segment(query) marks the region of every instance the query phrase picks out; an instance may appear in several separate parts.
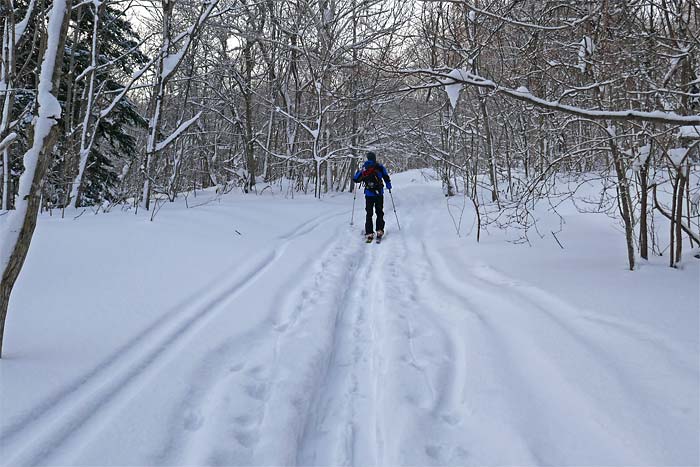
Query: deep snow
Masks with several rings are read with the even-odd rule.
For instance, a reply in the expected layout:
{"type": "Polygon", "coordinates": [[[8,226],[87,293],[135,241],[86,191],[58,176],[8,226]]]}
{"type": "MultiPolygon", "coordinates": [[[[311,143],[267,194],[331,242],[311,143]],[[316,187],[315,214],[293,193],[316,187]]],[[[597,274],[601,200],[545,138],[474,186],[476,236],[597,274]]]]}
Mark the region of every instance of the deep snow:
{"type": "MultiPolygon", "coordinates": [[[[477,245],[473,233],[457,238],[439,185],[414,171],[392,177],[402,231],[398,231],[387,199],[387,240],[379,245],[362,242],[363,203],[358,199],[354,227],[349,226],[351,194],[289,199],[268,189],[262,196],[233,194],[218,199],[209,191],[185,203],[167,204],[150,223],[146,213],[117,212],[63,219],[43,215],[12,301],[7,325],[6,358],[0,361],[0,461],[4,465],[485,465],[698,465],[699,421],[698,319],[700,270],[697,261],[687,261],[683,270],[670,270],[659,257],[632,272],[626,271],[624,239],[614,221],[602,215],[579,214],[570,206],[561,208],[566,226],[557,236],[566,249],[560,249],[551,236],[534,239],[531,247],[509,243],[493,228],[477,245]]],[[[467,208],[464,231],[468,232],[472,216],[467,208]]]]}

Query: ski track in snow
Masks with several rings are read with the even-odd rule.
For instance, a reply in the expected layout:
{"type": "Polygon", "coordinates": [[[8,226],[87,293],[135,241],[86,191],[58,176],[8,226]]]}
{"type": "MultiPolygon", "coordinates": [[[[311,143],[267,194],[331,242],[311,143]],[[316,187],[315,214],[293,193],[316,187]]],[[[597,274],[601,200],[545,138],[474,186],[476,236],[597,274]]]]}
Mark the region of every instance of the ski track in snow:
{"type": "MultiPolygon", "coordinates": [[[[304,402],[302,394],[293,395],[294,385],[284,384],[280,381],[295,376],[280,374],[287,368],[283,359],[307,357],[303,354],[284,353],[296,344],[308,345],[310,334],[307,328],[301,326],[320,319],[314,306],[323,301],[323,288],[335,287],[335,283],[323,284],[336,268],[347,265],[349,253],[346,246],[336,241],[324,250],[312,268],[317,270],[310,280],[284,288],[274,302],[284,304],[279,308],[291,310],[288,314],[281,313],[243,338],[214,350],[211,355],[202,359],[202,368],[212,374],[207,378],[191,377],[196,383],[183,401],[186,417],[196,421],[193,427],[185,420],[186,430],[194,433],[171,440],[163,463],[171,463],[167,457],[184,458],[187,464],[254,464],[254,455],[260,444],[267,442],[263,438],[280,425],[281,413],[275,413],[275,420],[267,420],[267,409],[275,397],[290,397],[293,414],[288,415],[290,424],[300,416],[304,402]],[[272,346],[268,336],[274,334],[272,346]],[[252,348],[241,348],[252,342],[252,348]],[[244,361],[239,361],[242,354],[246,355],[244,361]],[[184,453],[177,453],[180,448],[184,453]]],[[[274,451],[289,459],[294,449],[277,444],[274,451]]],[[[309,366],[314,366],[313,359],[332,349],[324,348],[309,357],[309,366]]],[[[331,302],[325,308],[331,310],[331,302]]]]}
{"type": "Polygon", "coordinates": [[[332,344],[328,365],[318,386],[318,391],[310,405],[309,415],[301,436],[296,463],[302,465],[378,465],[378,448],[382,443],[374,416],[376,409],[376,367],[378,362],[375,356],[376,335],[374,325],[377,309],[381,307],[382,300],[376,293],[379,269],[375,267],[381,260],[379,251],[370,249],[361,264],[357,263],[347,285],[347,289],[339,301],[332,333],[332,344]],[[379,298],[368,303],[363,297],[375,297],[379,298]]]}
{"type": "MultiPolygon", "coordinates": [[[[443,301],[453,303],[453,309],[468,313],[469,325],[464,327],[462,338],[470,342],[479,342],[480,353],[486,349],[497,357],[491,366],[497,370],[495,387],[506,394],[497,398],[502,407],[491,413],[510,414],[502,426],[515,427],[516,445],[523,446],[525,458],[536,464],[548,463],[565,464],[572,455],[586,463],[595,464],[615,463],[624,464],[635,458],[639,464],[660,454],[648,450],[654,443],[654,417],[650,415],[638,424],[634,433],[629,432],[630,422],[619,415],[637,416],[647,411],[643,401],[639,401],[638,391],[647,389],[636,384],[631,385],[623,373],[629,365],[618,365],[614,353],[608,351],[593,337],[570,325],[571,313],[578,313],[573,307],[531,286],[520,285],[482,266],[461,273],[459,278],[452,273],[440,255],[429,255],[426,243],[421,241],[424,256],[430,263],[429,271],[437,272],[433,277],[433,287],[442,290],[443,301]],[[583,438],[596,440],[597,451],[588,453],[576,444],[583,438]],[[614,415],[603,408],[605,401],[615,400],[615,407],[623,407],[614,415]],[[571,428],[567,414],[573,417],[579,414],[576,428],[571,428]],[[570,367],[571,356],[576,358],[577,366],[570,367]],[[550,443],[553,438],[559,438],[561,443],[550,443]],[[606,400],[596,398],[605,393],[606,400]],[[548,334],[554,339],[541,339],[548,334]],[[626,423],[619,423],[621,417],[626,423]]],[[[482,377],[490,373],[487,369],[471,363],[470,368],[482,377]]],[[[661,359],[656,352],[650,353],[640,348],[639,353],[661,359]]],[[[483,463],[489,458],[490,449],[483,453],[483,463]]],[[[482,419],[478,428],[483,431],[484,425],[482,419]]],[[[480,395],[475,393],[471,400],[477,400],[480,395]]],[[[642,384],[645,379],[633,378],[642,384]]]]}
{"type": "Polygon", "coordinates": [[[693,360],[651,329],[574,306],[534,286],[515,280],[482,263],[462,264],[428,241],[437,208],[422,192],[406,192],[402,201],[412,207],[403,211],[403,231],[391,231],[383,245],[364,244],[355,229],[348,229],[339,219],[346,211],[320,214],[283,235],[273,249],[236,268],[238,272],[183,302],[121,347],[91,371],[0,433],[4,465],[30,465],[73,462],[94,433],[99,432],[166,367],[186,351],[186,345],[231,306],[237,296],[272,274],[295,242],[322,226],[334,232],[274,293],[275,310],[262,310],[265,318],[242,334],[213,341],[189,371],[187,388],[170,410],[167,439],[147,462],[154,465],[389,465],[572,464],[664,464],[675,458],[655,443],[660,431],[674,428],[655,425],[655,413],[673,409],[681,414],[686,407],[649,406],[649,401],[670,401],[673,396],[664,393],[662,368],[675,378],[698,379],[693,360]],[[646,369],[636,364],[641,359],[652,364],[646,369]]]}
{"type": "Polygon", "coordinates": [[[289,243],[313,230],[339,214],[318,216],[302,223],[291,231],[280,237],[282,241],[274,250],[258,255],[247,264],[236,269],[240,272],[222,281],[210,290],[201,292],[187,299],[125,344],[80,379],[31,411],[27,416],[9,426],[0,436],[0,445],[6,446],[10,441],[21,447],[12,449],[3,448],[3,462],[7,465],[45,465],[56,450],[67,452],[71,450],[71,439],[77,439],[79,431],[99,428],[86,426],[91,422],[104,426],[113,417],[118,415],[119,408],[114,401],[127,399],[143,389],[149,378],[166,359],[173,358],[200,329],[206,321],[212,318],[219,312],[241,291],[254,282],[281,257],[289,243]]]}

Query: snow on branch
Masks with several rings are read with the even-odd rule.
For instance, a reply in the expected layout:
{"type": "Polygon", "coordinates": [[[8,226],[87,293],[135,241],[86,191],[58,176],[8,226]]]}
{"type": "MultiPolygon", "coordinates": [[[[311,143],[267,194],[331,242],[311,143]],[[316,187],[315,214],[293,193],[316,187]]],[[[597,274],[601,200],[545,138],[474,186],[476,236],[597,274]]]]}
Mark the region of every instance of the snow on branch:
{"type": "Polygon", "coordinates": [[[85,76],[86,76],[92,72],[92,71],[97,69],[97,67],[89,66],[75,78],[75,82],[78,82],[85,78],[85,76]]]}
{"type": "Polygon", "coordinates": [[[313,129],[294,116],[285,111],[279,107],[275,107],[275,111],[291,119],[296,123],[306,130],[314,139],[318,139],[318,129],[313,129]]]}
{"type": "Polygon", "coordinates": [[[93,2],[93,0],[85,0],[81,2],[73,5],[72,6],[72,10],[75,11],[86,5],[94,3],[93,2]]]}
{"type": "Polygon", "coordinates": [[[165,140],[161,142],[156,145],[155,151],[158,152],[162,150],[170,144],[176,139],[184,132],[194,123],[199,119],[203,111],[201,111],[192,118],[184,122],[169,136],[165,140]]]}
{"type": "Polygon", "coordinates": [[[676,72],[682,59],[688,56],[690,49],[689,45],[687,48],[683,48],[680,54],[672,57],[669,69],[665,75],[662,81],[662,85],[665,86],[669,83],[670,80],[676,72]]]}
{"type": "MultiPolygon", "coordinates": [[[[135,52],[139,51],[140,47],[155,35],[152,33],[143,38],[139,43],[132,47],[128,50],[118,57],[105,63],[99,65],[94,67],[90,66],[86,67],[80,74],[76,76],[75,81],[78,82],[82,80],[90,73],[94,70],[100,70],[112,66],[135,52]]],[[[144,70],[137,70],[140,77],[144,70]]],[[[148,65],[149,66],[154,62],[151,60],[148,65]]]]}
{"type": "Polygon", "coordinates": [[[100,112],[100,118],[104,118],[116,107],[121,100],[132,88],[135,83],[154,63],[158,57],[158,54],[152,58],[141,68],[137,70],[132,74],[131,79],[120,91],[118,95],[113,99],[109,106],[100,112]]]}
{"type": "Polygon", "coordinates": [[[17,137],[18,136],[16,132],[11,132],[1,141],[0,142],[0,152],[4,151],[6,147],[8,147],[17,137]]]}
{"type": "Polygon", "coordinates": [[[20,22],[15,25],[15,46],[17,46],[23,35],[26,30],[26,28],[32,15],[35,3],[35,0],[31,0],[27,8],[24,18],[20,22]]]}
{"type": "Polygon", "coordinates": [[[562,25],[552,26],[546,26],[530,23],[504,16],[482,9],[476,7],[465,0],[420,0],[424,2],[437,2],[441,3],[446,2],[451,3],[460,4],[469,10],[469,17],[472,22],[474,21],[474,17],[473,12],[498,20],[502,21],[511,25],[523,27],[531,29],[536,29],[550,31],[558,31],[572,28],[586,21],[595,16],[599,12],[595,11],[583,17],[570,22],[566,22],[562,25]]]}
{"type": "Polygon", "coordinates": [[[465,74],[469,73],[465,70],[454,69],[448,73],[450,80],[440,80],[444,85],[445,90],[448,95],[452,108],[456,108],[457,103],[462,86],[461,80],[464,72],[465,74]]]}
{"type": "MultiPolygon", "coordinates": [[[[442,72],[430,69],[407,69],[399,71],[404,74],[417,74],[428,75],[439,80],[449,79],[454,83],[460,82],[466,84],[492,90],[492,91],[539,107],[562,112],[593,120],[608,120],[625,121],[634,120],[666,124],[687,125],[700,125],[700,115],[683,116],[672,112],[663,111],[609,110],[589,109],[563,104],[557,101],[550,101],[537,97],[525,88],[514,89],[500,85],[490,80],[473,73],[460,69],[460,73],[442,72]]],[[[416,88],[409,88],[405,90],[412,90],[416,88]]]]}
{"type": "Polygon", "coordinates": [[[203,4],[203,8],[196,22],[189,28],[171,42],[176,43],[182,39],[186,42],[174,53],[165,52],[162,64],[161,77],[165,82],[175,72],[182,61],[196,33],[205,23],[220,0],[206,0],[203,4]]]}
{"type": "Polygon", "coordinates": [[[166,54],[163,60],[162,71],[161,75],[164,80],[169,78],[177,68],[184,56],[184,55],[188,48],[190,43],[189,35],[188,38],[185,45],[184,45],[177,51],[173,53],[166,54]]]}
{"type": "Polygon", "coordinates": [[[31,147],[27,150],[23,157],[24,171],[20,177],[15,209],[10,211],[1,227],[0,258],[0,274],[4,271],[9,262],[29,207],[29,198],[31,194],[35,173],[38,167],[41,154],[45,149],[46,142],[50,135],[52,129],[58,122],[61,115],[62,109],[53,89],[53,78],[55,68],[60,65],[57,61],[60,54],[62,30],[67,9],[66,0],[54,0],[49,15],[47,27],[47,40],[39,76],[39,82],[37,88],[37,103],[38,111],[33,123],[33,138],[31,147]]]}

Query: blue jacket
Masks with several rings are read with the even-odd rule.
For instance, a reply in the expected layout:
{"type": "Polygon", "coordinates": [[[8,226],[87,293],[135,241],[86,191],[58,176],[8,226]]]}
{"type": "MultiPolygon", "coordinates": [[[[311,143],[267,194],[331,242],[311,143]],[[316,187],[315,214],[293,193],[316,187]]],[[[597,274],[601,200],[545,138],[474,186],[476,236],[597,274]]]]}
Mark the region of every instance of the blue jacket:
{"type": "MultiPolygon", "coordinates": [[[[368,160],[363,164],[363,170],[376,165],[376,166],[380,173],[381,177],[384,181],[387,189],[391,190],[392,188],[391,181],[386,168],[382,165],[374,161],[368,160]]],[[[365,196],[369,197],[378,196],[383,196],[384,192],[382,187],[380,194],[367,188],[365,188],[364,192],[365,196]]],[[[353,177],[353,181],[356,183],[361,183],[360,177],[361,179],[362,170],[358,170],[353,177]]]]}

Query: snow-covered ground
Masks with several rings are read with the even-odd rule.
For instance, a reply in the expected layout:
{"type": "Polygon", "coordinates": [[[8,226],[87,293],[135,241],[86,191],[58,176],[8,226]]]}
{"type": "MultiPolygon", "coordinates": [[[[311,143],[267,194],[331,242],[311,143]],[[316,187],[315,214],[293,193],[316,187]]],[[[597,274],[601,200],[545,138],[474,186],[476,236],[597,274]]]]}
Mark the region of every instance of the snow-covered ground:
{"type": "MultiPolygon", "coordinates": [[[[5,465],[571,465],[697,465],[699,461],[699,260],[687,261],[683,270],[672,270],[659,258],[627,272],[623,237],[614,221],[602,215],[582,215],[564,206],[565,230],[556,235],[565,247],[562,251],[550,234],[526,247],[505,242],[502,232],[491,231],[478,245],[473,235],[456,237],[439,185],[414,171],[394,176],[393,184],[401,228],[398,232],[387,198],[388,235],[381,245],[362,243],[363,200],[358,199],[354,227],[348,226],[353,197],[340,193],[319,201],[309,197],[290,199],[266,189],[263,196],[232,194],[215,201],[213,193],[203,193],[189,204],[213,201],[187,210],[183,202],[166,205],[151,223],[146,213],[85,214],[77,220],[43,216],[13,298],[7,325],[6,358],[0,361],[0,462],[5,465]]],[[[467,209],[464,230],[468,232],[472,216],[467,209]]]]}

